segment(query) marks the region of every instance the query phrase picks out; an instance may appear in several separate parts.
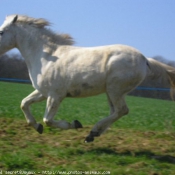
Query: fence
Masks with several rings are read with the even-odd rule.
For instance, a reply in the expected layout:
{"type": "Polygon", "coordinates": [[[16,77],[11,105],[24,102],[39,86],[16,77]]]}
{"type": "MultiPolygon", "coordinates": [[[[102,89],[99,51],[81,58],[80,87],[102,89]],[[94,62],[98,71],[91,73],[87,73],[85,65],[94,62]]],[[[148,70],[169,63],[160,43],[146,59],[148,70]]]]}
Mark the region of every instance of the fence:
{"type": "Polygon", "coordinates": [[[31,83],[31,81],[29,80],[18,79],[8,78],[0,78],[0,81],[10,82],[21,83],[31,83]]]}
{"type": "MultiPolygon", "coordinates": [[[[168,88],[160,88],[148,87],[144,87],[140,86],[135,89],[137,90],[141,90],[156,91],[166,91],[170,92],[170,89],[168,88]]],[[[21,83],[31,83],[31,81],[29,80],[18,79],[6,78],[0,78],[0,81],[10,82],[21,83]]]]}

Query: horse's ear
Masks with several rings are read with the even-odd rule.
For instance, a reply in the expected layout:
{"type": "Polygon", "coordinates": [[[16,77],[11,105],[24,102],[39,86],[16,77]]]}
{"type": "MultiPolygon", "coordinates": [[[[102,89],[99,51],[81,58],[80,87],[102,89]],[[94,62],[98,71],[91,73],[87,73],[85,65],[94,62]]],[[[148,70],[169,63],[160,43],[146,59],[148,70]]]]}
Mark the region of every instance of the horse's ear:
{"type": "Polygon", "coordinates": [[[15,23],[17,21],[18,17],[18,15],[15,15],[15,16],[12,21],[12,23],[15,23]]]}

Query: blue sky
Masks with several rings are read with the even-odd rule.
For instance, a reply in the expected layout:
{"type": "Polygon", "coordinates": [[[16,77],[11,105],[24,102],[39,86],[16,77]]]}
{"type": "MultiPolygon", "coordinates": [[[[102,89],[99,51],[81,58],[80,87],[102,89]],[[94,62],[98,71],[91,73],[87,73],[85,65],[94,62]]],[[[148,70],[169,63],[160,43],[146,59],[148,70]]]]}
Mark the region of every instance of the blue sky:
{"type": "Polygon", "coordinates": [[[52,22],[51,28],[55,31],[63,33],[69,33],[75,40],[77,46],[89,47],[96,46],[114,44],[124,44],[132,46],[141,51],[146,57],[161,56],[169,60],[175,60],[175,0],[0,0],[0,23],[2,24],[6,15],[15,14],[23,14],[38,18],[45,18],[52,22]]]}

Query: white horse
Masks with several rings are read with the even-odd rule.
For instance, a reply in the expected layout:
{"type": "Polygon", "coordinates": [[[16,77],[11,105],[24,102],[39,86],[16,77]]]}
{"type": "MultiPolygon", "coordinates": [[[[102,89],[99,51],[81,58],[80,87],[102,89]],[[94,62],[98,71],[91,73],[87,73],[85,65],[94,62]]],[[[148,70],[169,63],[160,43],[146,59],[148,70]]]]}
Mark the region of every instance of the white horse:
{"type": "Polygon", "coordinates": [[[57,34],[48,29],[47,27],[50,23],[46,20],[42,19],[37,19],[26,16],[16,15],[11,15],[6,18],[0,29],[0,55],[13,48],[17,48],[21,53],[24,58],[27,65],[31,81],[33,86],[36,90],[22,100],[21,108],[29,125],[30,125],[41,134],[43,131],[43,126],[35,120],[30,111],[29,106],[33,103],[47,99],[47,103],[46,110],[43,121],[49,126],[63,129],[80,128],[82,127],[81,123],[76,120],[71,123],[64,120],[59,121],[55,121],[54,117],[62,100],[67,97],[77,98],[82,97],[86,97],[104,93],[107,95],[110,108],[110,115],[100,121],[94,126],[89,134],[85,139],[85,142],[90,142],[94,140],[94,137],[99,136],[114,122],[124,115],[128,114],[128,108],[125,102],[125,95],[136,87],[144,80],[146,76],[163,76],[167,78],[172,86],[174,87],[175,81],[175,68],[166,65],[152,59],[147,59],[138,51],[131,47],[123,45],[115,45],[85,48],[72,46],[73,42],[72,38],[68,35],[63,35],[57,34]]]}

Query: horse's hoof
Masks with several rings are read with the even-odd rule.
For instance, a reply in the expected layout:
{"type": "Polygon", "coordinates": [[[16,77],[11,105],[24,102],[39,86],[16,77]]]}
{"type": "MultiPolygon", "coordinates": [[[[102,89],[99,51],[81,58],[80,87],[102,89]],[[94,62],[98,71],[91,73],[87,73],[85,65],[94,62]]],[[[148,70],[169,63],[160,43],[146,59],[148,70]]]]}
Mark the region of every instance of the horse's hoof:
{"type": "Polygon", "coordinates": [[[87,136],[84,142],[86,143],[93,142],[94,141],[94,137],[87,136]]]}
{"type": "Polygon", "coordinates": [[[43,125],[42,124],[38,124],[37,132],[40,134],[44,133],[43,132],[43,125]]]}
{"type": "Polygon", "coordinates": [[[76,129],[81,128],[83,128],[82,124],[77,120],[74,120],[74,124],[76,129]]]}

